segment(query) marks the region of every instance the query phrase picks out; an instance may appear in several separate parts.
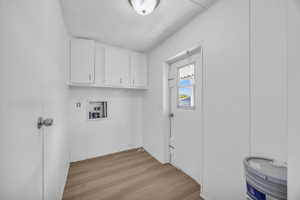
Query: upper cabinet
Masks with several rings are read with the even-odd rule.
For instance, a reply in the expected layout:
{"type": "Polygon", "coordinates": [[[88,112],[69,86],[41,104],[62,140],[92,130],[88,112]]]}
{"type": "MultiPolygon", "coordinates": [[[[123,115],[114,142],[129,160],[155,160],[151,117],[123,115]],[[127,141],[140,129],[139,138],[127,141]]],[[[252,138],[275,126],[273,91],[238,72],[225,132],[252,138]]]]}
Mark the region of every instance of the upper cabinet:
{"type": "Polygon", "coordinates": [[[112,47],[107,47],[105,51],[105,84],[115,87],[129,87],[130,85],[130,56],[128,51],[120,48],[112,47]]]}
{"type": "Polygon", "coordinates": [[[145,54],[144,54],[133,52],[131,55],[131,86],[135,88],[145,88],[147,87],[148,79],[147,77],[148,73],[147,62],[147,58],[145,54]]]}
{"type": "Polygon", "coordinates": [[[95,42],[91,40],[77,39],[73,39],[70,44],[70,83],[79,84],[90,84],[94,83],[95,79],[94,77],[95,63],[94,65],[95,57],[95,42]]]}
{"type": "Polygon", "coordinates": [[[105,85],[105,50],[105,46],[99,43],[96,43],[95,48],[95,85],[105,85]]]}
{"type": "Polygon", "coordinates": [[[98,87],[121,88],[146,89],[148,81],[147,78],[147,59],[146,55],[141,53],[130,51],[129,50],[98,43],[91,40],[79,39],[72,39],[70,46],[70,76],[69,85],[74,86],[83,86],[98,87]]]}

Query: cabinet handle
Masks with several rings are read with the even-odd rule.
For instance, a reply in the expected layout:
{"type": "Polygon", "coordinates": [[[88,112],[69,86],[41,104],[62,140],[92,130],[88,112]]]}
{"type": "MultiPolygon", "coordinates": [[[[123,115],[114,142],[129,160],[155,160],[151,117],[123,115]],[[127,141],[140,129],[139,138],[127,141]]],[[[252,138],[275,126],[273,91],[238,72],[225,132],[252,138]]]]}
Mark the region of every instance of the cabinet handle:
{"type": "Polygon", "coordinates": [[[135,80],[133,80],[133,87],[135,84],[135,80]]]}
{"type": "Polygon", "coordinates": [[[121,77],[120,80],[121,85],[123,81],[121,77]]]}
{"type": "Polygon", "coordinates": [[[91,74],[89,74],[89,81],[91,81],[91,74]]]}

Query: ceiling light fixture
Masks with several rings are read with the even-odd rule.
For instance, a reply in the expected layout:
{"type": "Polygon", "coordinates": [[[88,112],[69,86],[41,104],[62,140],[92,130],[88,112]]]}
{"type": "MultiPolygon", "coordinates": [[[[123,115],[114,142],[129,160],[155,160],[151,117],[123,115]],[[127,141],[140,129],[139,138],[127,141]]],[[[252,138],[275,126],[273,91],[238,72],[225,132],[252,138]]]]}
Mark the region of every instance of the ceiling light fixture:
{"type": "Polygon", "coordinates": [[[152,13],[159,4],[160,2],[160,0],[128,0],[130,4],[138,14],[143,15],[148,15],[152,13]]]}

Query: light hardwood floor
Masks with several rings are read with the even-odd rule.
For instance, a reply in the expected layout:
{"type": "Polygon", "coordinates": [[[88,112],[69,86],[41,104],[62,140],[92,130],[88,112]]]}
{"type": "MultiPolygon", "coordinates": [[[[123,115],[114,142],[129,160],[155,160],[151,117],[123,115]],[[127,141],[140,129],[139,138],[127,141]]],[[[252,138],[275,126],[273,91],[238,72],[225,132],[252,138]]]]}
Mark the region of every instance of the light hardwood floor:
{"type": "Polygon", "coordinates": [[[67,183],[65,188],[63,200],[199,200],[200,186],[195,181],[185,174],[168,164],[163,165],[161,164],[146,152],[135,149],[127,151],[78,162],[72,163],[69,172],[67,183]]]}

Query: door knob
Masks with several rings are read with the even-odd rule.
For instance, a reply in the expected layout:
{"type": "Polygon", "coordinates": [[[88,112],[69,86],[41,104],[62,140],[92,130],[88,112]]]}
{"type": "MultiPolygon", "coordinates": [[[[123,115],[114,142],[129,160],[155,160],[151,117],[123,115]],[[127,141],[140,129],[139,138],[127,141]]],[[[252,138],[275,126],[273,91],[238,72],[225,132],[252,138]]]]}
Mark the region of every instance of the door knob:
{"type": "Polygon", "coordinates": [[[170,113],[169,116],[171,118],[175,117],[174,116],[174,113],[170,113]]]}
{"type": "Polygon", "coordinates": [[[53,125],[54,120],[50,118],[43,119],[42,117],[39,117],[37,123],[37,128],[39,129],[43,128],[41,127],[44,126],[48,127],[53,125]]]}

